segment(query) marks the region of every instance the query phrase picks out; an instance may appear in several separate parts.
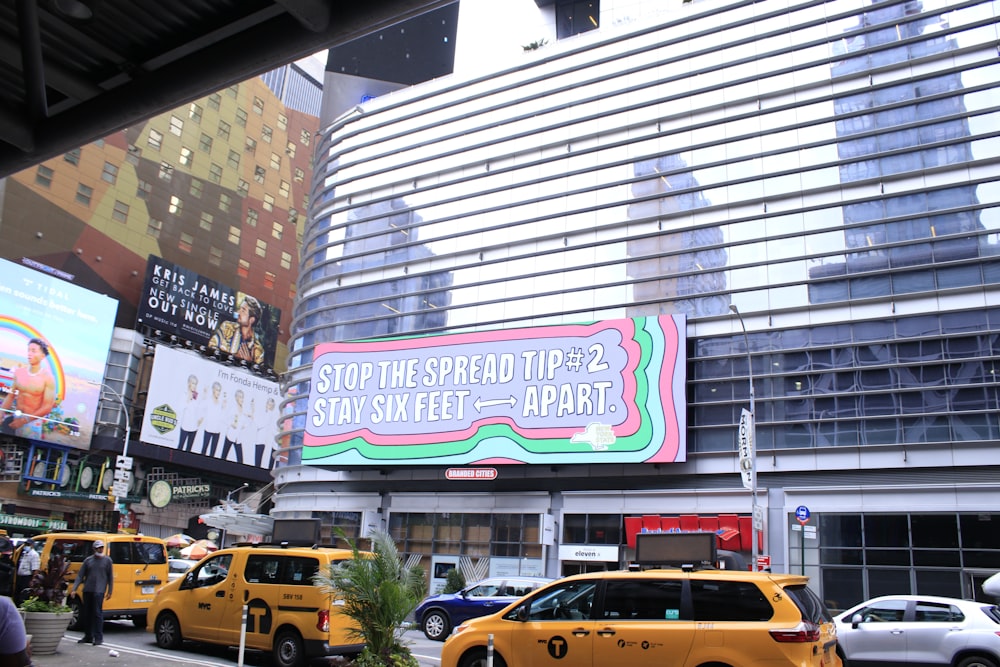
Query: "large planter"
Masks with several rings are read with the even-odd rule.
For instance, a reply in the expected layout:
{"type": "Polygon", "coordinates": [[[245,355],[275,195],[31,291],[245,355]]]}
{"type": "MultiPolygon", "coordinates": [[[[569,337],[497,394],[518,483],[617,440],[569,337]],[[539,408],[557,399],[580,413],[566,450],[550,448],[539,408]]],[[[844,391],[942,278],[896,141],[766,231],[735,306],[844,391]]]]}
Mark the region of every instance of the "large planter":
{"type": "Polygon", "coordinates": [[[73,616],[72,612],[59,613],[22,611],[26,633],[31,635],[31,647],[33,655],[55,654],[59,644],[64,635],[73,616]]]}

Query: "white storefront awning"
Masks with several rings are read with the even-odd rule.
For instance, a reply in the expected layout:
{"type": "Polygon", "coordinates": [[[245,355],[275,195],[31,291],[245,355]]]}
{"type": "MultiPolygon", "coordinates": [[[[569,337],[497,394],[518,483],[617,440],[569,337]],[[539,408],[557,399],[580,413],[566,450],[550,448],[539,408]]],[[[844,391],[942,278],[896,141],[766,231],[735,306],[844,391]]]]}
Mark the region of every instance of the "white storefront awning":
{"type": "Polygon", "coordinates": [[[271,516],[251,512],[245,503],[227,503],[214,507],[210,512],[200,515],[201,521],[208,526],[225,530],[228,534],[248,536],[250,535],[265,536],[271,535],[273,531],[274,520],[271,516]]]}

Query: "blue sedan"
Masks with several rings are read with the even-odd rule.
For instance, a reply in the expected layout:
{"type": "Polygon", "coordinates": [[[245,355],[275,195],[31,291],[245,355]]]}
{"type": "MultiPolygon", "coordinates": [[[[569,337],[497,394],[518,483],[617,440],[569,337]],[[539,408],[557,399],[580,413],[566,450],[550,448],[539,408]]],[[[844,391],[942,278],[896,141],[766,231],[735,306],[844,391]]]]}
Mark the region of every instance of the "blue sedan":
{"type": "Polygon", "coordinates": [[[545,578],[523,577],[497,577],[483,580],[469,586],[457,593],[432,595],[424,599],[415,610],[414,614],[428,640],[444,641],[455,626],[471,618],[482,616],[498,611],[511,603],[552,580],[545,578]]]}

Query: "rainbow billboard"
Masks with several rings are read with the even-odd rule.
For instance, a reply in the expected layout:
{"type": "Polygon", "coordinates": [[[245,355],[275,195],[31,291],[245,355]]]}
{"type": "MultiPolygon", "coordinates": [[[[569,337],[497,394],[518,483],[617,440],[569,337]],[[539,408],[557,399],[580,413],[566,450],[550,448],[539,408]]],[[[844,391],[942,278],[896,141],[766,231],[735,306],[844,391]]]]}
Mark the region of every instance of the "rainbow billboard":
{"type": "Polygon", "coordinates": [[[678,462],[686,460],[685,347],[685,318],[679,314],[591,323],[385,340],[320,344],[315,350],[304,438],[303,463],[315,465],[460,465],[678,462]]]}
{"type": "Polygon", "coordinates": [[[118,305],[118,301],[72,284],[58,277],[0,259],[0,433],[85,449],[89,447],[118,305]]]}

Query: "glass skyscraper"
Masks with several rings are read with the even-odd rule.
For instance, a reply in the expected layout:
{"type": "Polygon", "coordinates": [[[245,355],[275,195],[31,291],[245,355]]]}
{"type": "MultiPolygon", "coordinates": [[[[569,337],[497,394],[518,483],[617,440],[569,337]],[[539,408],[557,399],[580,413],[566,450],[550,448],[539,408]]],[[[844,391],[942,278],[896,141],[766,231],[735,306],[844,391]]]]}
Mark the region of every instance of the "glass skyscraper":
{"type": "Polygon", "coordinates": [[[354,512],[360,531],[381,521],[415,555],[537,559],[549,576],[626,563],[629,517],[748,514],[750,503],[737,471],[736,426],[749,398],[749,369],[755,385],[758,479],[767,522],[763,547],[775,570],[806,572],[833,606],[842,607],[885,590],[977,596],[976,583],[1000,564],[1000,465],[995,463],[1000,421],[996,366],[999,328],[1000,70],[996,2],[767,1],[689,2],[668,13],[645,3],[601,3],[601,28],[493,63],[494,69],[441,78],[366,102],[335,120],[323,132],[310,226],[305,235],[291,354],[287,464],[275,472],[287,495],[275,505],[277,514],[354,512]],[[298,465],[313,347],[323,342],[591,321],[654,314],[685,314],[688,340],[687,462],[672,465],[510,466],[490,488],[448,485],[439,469],[319,468],[298,465]],[[748,329],[749,351],[730,305],[736,305],[748,329]],[[590,544],[596,562],[565,547],[590,544]],[[318,487],[337,491],[335,499],[307,496],[318,487]],[[803,506],[811,511],[810,524],[794,518],[803,506]]]}

